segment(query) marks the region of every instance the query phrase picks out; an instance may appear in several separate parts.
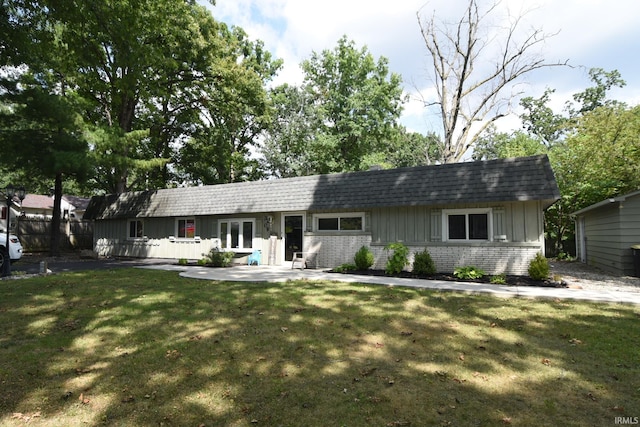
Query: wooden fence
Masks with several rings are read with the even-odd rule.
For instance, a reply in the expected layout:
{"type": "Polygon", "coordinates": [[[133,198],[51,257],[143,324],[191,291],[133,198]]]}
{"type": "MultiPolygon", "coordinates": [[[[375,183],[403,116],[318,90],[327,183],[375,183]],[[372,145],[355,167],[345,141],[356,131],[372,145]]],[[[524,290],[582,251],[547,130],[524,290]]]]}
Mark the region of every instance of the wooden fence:
{"type": "MultiPolygon", "coordinates": [[[[52,221],[50,220],[23,218],[19,218],[17,224],[17,233],[25,252],[35,252],[48,251],[50,248],[52,221]]],[[[60,225],[60,250],[81,249],[92,249],[93,245],[93,221],[77,220],[63,220],[60,225]]]]}

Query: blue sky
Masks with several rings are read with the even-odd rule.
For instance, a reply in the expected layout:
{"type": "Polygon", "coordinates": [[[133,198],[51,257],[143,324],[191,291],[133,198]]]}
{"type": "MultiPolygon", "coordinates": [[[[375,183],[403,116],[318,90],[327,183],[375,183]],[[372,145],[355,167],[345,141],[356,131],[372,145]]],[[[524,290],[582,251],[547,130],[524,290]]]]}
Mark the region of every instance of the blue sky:
{"type": "MultiPolygon", "coordinates": [[[[437,117],[427,112],[418,100],[420,96],[429,98],[433,92],[430,76],[429,57],[421,37],[416,14],[420,11],[421,16],[435,14],[441,20],[456,21],[466,4],[466,0],[394,0],[325,0],[321,2],[311,2],[304,0],[216,0],[216,6],[209,5],[215,18],[228,24],[242,26],[252,39],[260,39],[275,56],[284,60],[284,67],[274,83],[300,84],[302,76],[298,65],[312,53],[334,48],[342,34],[353,40],[360,47],[365,45],[376,58],[383,56],[389,59],[390,70],[402,75],[405,91],[413,100],[406,105],[401,121],[410,130],[420,132],[439,131],[437,117]]],[[[617,69],[627,83],[627,87],[612,92],[611,97],[635,105],[640,104],[640,3],[636,0],[503,0],[501,4],[503,16],[508,10],[513,15],[520,15],[526,10],[524,28],[535,27],[556,35],[547,39],[539,53],[549,61],[567,61],[575,67],[555,68],[529,74],[520,87],[527,96],[540,97],[546,87],[557,90],[551,102],[558,111],[571,96],[589,86],[588,69],[598,67],[609,71],[617,69]]],[[[520,127],[515,114],[498,123],[500,129],[504,131],[520,127]]],[[[501,25],[500,17],[494,24],[501,25]]]]}

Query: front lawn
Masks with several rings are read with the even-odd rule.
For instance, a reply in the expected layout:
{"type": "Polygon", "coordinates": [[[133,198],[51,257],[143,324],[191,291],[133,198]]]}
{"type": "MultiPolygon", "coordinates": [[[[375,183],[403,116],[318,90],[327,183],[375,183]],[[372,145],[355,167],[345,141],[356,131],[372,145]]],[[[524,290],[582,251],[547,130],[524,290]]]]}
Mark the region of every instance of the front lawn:
{"type": "Polygon", "coordinates": [[[569,301],[507,299],[423,290],[326,282],[293,281],[284,284],[215,282],[185,279],[172,272],[121,268],[0,282],[0,426],[130,425],[135,426],[488,426],[587,426],[614,425],[617,417],[640,417],[640,327],[640,307],[569,301]]]}

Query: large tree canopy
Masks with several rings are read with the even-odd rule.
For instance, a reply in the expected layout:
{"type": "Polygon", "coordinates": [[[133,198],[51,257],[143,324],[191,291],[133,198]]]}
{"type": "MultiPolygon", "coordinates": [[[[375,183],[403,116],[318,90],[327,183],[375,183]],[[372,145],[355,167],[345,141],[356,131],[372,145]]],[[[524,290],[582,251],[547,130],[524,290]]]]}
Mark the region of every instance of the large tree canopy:
{"type": "Polygon", "coordinates": [[[263,154],[266,159],[268,169],[276,176],[286,176],[359,170],[368,167],[367,157],[373,153],[381,152],[398,131],[396,123],[401,113],[403,99],[400,76],[389,72],[387,59],[383,57],[376,61],[366,47],[357,48],[354,42],[342,36],[335,49],[315,52],[300,65],[305,75],[301,87],[284,86],[273,90],[271,97],[276,106],[277,116],[263,148],[263,154]]]}
{"type": "Polygon", "coordinates": [[[88,0],[63,2],[50,0],[2,0],[2,14],[8,19],[0,27],[1,34],[13,34],[12,43],[0,43],[3,65],[20,66],[18,75],[31,75],[36,84],[45,80],[50,93],[77,99],[85,125],[83,132],[90,143],[94,171],[90,182],[96,191],[114,192],[167,186],[183,181],[212,182],[192,167],[189,157],[225,166],[214,181],[223,182],[238,179],[244,158],[250,143],[267,126],[269,110],[266,101],[265,82],[272,78],[279,66],[259,42],[250,42],[243,31],[215,21],[208,10],[194,1],[176,0],[88,0]],[[186,141],[196,141],[185,154],[179,152],[186,141]]]}

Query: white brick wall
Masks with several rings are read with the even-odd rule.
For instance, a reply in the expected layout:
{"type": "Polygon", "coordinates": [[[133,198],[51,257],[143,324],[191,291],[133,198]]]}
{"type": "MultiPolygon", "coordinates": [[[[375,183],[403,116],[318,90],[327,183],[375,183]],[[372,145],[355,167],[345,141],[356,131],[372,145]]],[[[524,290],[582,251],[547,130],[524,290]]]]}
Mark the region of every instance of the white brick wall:
{"type": "MultiPolygon", "coordinates": [[[[441,244],[425,246],[409,246],[410,251],[409,260],[412,264],[414,254],[427,248],[439,272],[453,272],[457,267],[468,266],[474,266],[483,270],[488,274],[503,274],[527,275],[529,262],[541,249],[539,245],[533,244],[505,243],[473,245],[451,245],[441,244]]],[[[373,269],[385,269],[387,260],[391,253],[384,250],[384,245],[371,245],[371,235],[330,235],[306,233],[304,243],[306,251],[318,252],[318,268],[331,268],[346,263],[354,263],[353,256],[362,245],[369,247],[374,255],[375,262],[373,269]]],[[[411,263],[406,269],[411,270],[411,263]]]]}
{"type": "Polygon", "coordinates": [[[347,235],[314,234],[306,233],[304,237],[304,245],[305,251],[314,252],[318,252],[317,266],[321,268],[332,268],[347,263],[354,263],[354,257],[356,252],[363,246],[370,247],[371,241],[371,235],[367,234],[347,235]]]}
{"type": "MultiPolygon", "coordinates": [[[[540,247],[532,245],[505,245],[501,244],[488,246],[432,246],[428,248],[439,272],[453,272],[457,267],[474,266],[483,270],[488,274],[504,274],[527,275],[530,260],[540,251],[540,247]]],[[[418,252],[424,248],[415,248],[418,252]]]]}

